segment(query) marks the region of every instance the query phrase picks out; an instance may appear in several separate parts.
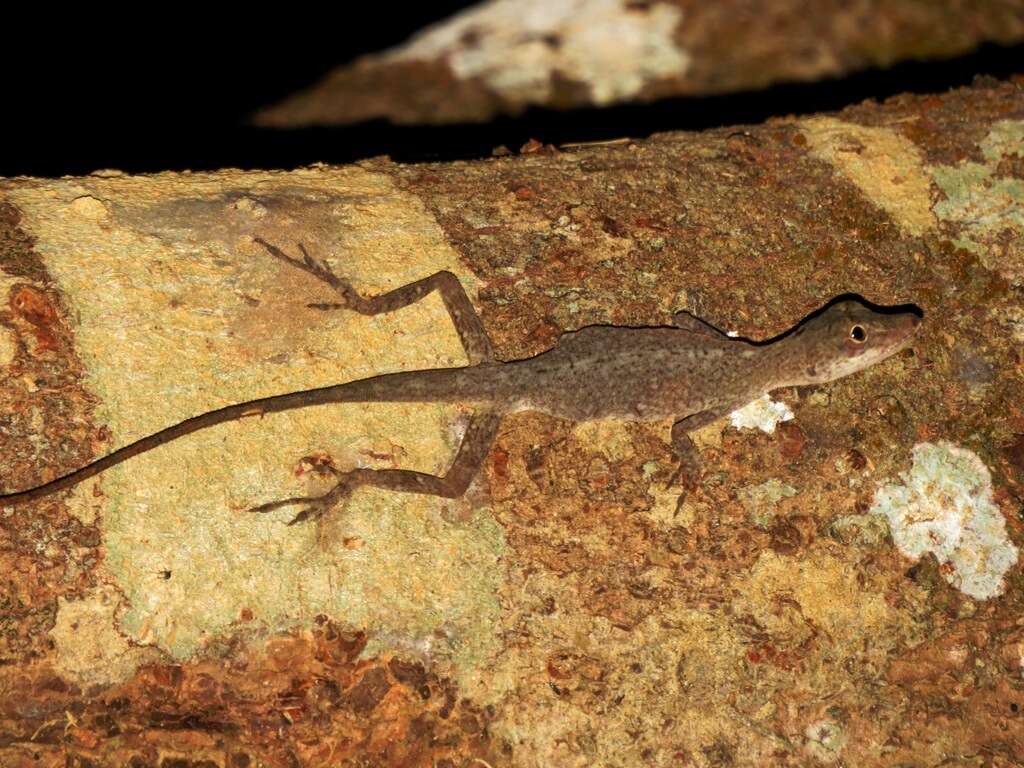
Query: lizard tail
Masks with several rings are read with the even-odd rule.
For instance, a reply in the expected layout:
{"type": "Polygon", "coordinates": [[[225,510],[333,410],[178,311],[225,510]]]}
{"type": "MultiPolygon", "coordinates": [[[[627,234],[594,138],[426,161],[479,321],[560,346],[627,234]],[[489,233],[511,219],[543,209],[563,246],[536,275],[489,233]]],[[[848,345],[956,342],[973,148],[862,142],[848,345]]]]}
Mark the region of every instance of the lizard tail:
{"type": "Polygon", "coordinates": [[[0,495],[0,507],[29,502],[72,487],[131,458],[196,431],[241,418],[331,403],[354,402],[433,402],[484,399],[490,400],[485,383],[474,368],[436,369],[388,374],[326,387],[277,395],[222,407],[184,420],[120,448],[78,469],[41,485],[18,492],[0,495]]]}

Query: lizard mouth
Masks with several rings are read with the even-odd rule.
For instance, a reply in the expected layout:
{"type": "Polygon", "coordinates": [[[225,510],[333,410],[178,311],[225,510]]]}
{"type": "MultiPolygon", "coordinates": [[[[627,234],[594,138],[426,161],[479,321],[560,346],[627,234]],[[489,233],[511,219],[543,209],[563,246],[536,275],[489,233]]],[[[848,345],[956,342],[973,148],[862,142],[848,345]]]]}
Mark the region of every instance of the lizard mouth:
{"type": "Polygon", "coordinates": [[[916,313],[908,313],[903,328],[903,334],[905,337],[905,341],[908,342],[915,336],[923,320],[923,315],[916,313]]]}
{"type": "Polygon", "coordinates": [[[886,356],[902,350],[912,342],[922,323],[922,315],[917,312],[906,312],[896,316],[900,319],[893,318],[886,333],[886,342],[884,346],[888,348],[886,356]]]}

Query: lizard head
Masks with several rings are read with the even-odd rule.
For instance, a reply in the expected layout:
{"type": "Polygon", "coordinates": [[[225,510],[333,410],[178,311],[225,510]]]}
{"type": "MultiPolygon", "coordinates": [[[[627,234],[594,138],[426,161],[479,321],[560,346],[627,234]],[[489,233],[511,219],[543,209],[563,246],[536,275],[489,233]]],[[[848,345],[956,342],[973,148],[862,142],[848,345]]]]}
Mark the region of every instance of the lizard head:
{"type": "Polygon", "coordinates": [[[914,337],[922,317],[920,310],[908,305],[886,308],[870,305],[858,299],[842,298],[832,302],[806,319],[785,339],[789,359],[787,366],[794,370],[794,384],[812,384],[829,382],[869,367],[906,347],[914,337]]]}

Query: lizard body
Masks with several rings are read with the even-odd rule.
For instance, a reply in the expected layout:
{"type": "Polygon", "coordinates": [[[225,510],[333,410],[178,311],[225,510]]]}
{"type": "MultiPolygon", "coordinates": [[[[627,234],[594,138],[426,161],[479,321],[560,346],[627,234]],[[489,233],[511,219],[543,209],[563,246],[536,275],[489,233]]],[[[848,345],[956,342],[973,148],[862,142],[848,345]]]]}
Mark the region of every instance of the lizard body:
{"type": "Polygon", "coordinates": [[[143,438],[69,474],[25,491],[0,496],[0,506],[34,500],[70,487],[132,457],[201,429],[247,416],[341,402],[465,402],[479,405],[449,472],[440,477],[412,471],[355,469],[341,474],[334,489],[322,497],[296,497],[259,506],[259,512],[299,503],[305,506],[292,523],[323,513],[362,485],[452,497],[465,491],[488,453],[502,415],[528,409],[578,421],[606,418],[649,421],[676,418],[672,433],[673,446],[679,454],[687,445],[687,433],[778,387],[827,382],[870,366],[907,346],[919,326],[920,312],[906,307],[883,309],[852,299],[834,301],[784,335],[763,343],[731,338],[686,313],[677,313],[673,326],[645,327],[590,326],[563,335],[554,348],[533,357],[509,362],[494,362],[481,324],[454,274],[443,272],[375,298],[366,299],[303,250],[303,260],[291,257],[264,241],[257,239],[272,255],[329,283],[341,296],[343,303],[311,305],[326,309],[347,308],[367,314],[394,311],[437,289],[443,297],[470,358],[470,366],[402,372],[248,401],[198,415],[143,438]]]}

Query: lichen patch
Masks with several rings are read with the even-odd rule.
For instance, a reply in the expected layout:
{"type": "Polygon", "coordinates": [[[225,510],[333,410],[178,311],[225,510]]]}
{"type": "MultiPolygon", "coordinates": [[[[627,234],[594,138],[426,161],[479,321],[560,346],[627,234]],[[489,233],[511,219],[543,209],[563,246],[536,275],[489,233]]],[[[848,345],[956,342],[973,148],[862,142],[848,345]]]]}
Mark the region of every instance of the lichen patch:
{"type": "MultiPolygon", "coordinates": [[[[513,746],[516,765],[576,768],[600,765],[670,765],[682,751],[698,752],[736,736],[724,725],[729,706],[718,697],[722,690],[733,690],[744,678],[744,646],[736,631],[705,612],[670,606],[627,633],[575,610],[552,621],[536,618],[529,625],[540,647],[529,648],[520,643],[511,646],[497,660],[487,680],[491,689],[513,691],[491,727],[495,737],[513,746]],[[638,722],[674,723],[671,727],[636,731],[638,722]],[[599,719],[588,713],[601,704],[605,707],[599,719]]],[[[758,742],[757,725],[733,724],[743,740],[740,754],[752,764],[762,764],[764,745],[758,742]]],[[[548,579],[537,574],[530,583],[548,579]]]]}
{"type": "Polygon", "coordinates": [[[1004,517],[994,502],[991,477],[988,469],[978,456],[970,450],[944,442],[917,444],[913,451],[913,465],[909,471],[901,474],[902,484],[887,484],[877,491],[871,511],[888,519],[894,542],[902,554],[915,561],[930,551],[939,561],[944,578],[957,589],[976,599],[988,599],[1000,595],[1004,589],[1004,574],[1017,562],[1018,550],[1008,537],[1004,517]]]}
{"type": "Polygon", "coordinates": [[[798,490],[775,477],[762,483],[742,487],[737,490],[737,496],[747,511],[752,521],[757,525],[763,527],[767,526],[776,515],[779,503],[798,494],[798,490]]]}
{"type": "Polygon", "coordinates": [[[17,337],[14,331],[1,325],[0,328],[0,370],[7,368],[13,362],[18,350],[17,341],[17,337]]]}
{"type": "Polygon", "coordinates": [[[1016,156],[1024,156],[1024,121],[1018,120],[1002,120],[993,124],[989,132],[980,144],[983,156],[991,163],[997,163],[1005,157],[1016,156]]]}
{"type": "Polygon", "coordinates": [[[999,166],[1004,159],[1024,154],[1024,121],[1005,120],[996,123],[979,145],[986,162],[964,161],[954,166],[934,166],[930,170],[944,197],[935,204],[934,211],[940,220],[953,227],[953,241],[957,246],[976,254],[987,268],[999,273],[1016,286],[1024,285],[1024,193],[1024,180],[1000,173],[999,166]]]}
{"type": "MultiPolygon", "coordinates": [[[[796,560],[767,550],[759,558],[751,572],[736,579],[732,586],[736,595],[732,605],[735,615],[751,615],[777,642],[793,646],[809,641],[820,629],[832,637],[864,636],[872,638],[872,647],[866,652],[879,662],[885,658],[885,644],[894,644],[903,620],[895,610],[887,604],[878,586],[872,588],[861,583],[856,572],[840,559],[822,553],[796,560]]],[[[851,641],[847,647],[856,647],[851,641]]]]}
{"type": "Polygon", "coordinates": [[[674,33],[683,16],[680,8],[664,3],[638,4],[617,0],[491,0],[426,31],[388,57],[393,61],[446,59],[458,79],[480,78],[513,105],[540,104],[551,100],[559,77],[584,84],[590,91],[593,104],[603,105],[632,97],[655,79],[683,76],[691,65],[689,55],[674,41],[674,33]]]}
{"type": "Polygon", "coordinates": [[[839,758],[845,742],[845,738],[842,727],[836,722],[827,719],[810,724],[805,730],[805,747],[808,753],[819,762],[828,764],[836,762],[839,758]]]}
{"type": "Polygon", "coordinates": [[[780,422],[792,420],[794,415],[790,408],[783,402],[775,401],[768,395],[764,395],[730,414],[730,421],[733,427],[740,429],[758,429],[769,434],[773,433],[780,422]]]}

